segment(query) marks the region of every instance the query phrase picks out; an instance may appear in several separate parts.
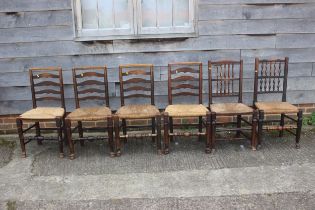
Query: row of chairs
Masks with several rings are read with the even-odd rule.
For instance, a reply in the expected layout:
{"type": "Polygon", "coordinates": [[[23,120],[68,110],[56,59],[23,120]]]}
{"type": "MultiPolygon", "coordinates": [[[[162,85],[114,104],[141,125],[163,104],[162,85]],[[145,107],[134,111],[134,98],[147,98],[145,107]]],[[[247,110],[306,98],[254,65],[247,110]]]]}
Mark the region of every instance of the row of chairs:
{"type": "Polygon", "coordinates": [[[79,142],[83,146],[85,141],[94,139],[103,140],[108,139],[111,156],[121,156],[121,140],[131,137],[151,137],[156,144],[159,153],[169,154],[170,143],[175,136],[198,136],[200,141],[205,137],[205,152],[209,154],[214,147],[218,132],[231,132],[236,134],[228,138],[233,139],[249,139],[253,150],[261,143],[263,130],[279,130],[279,136],[282,136],[284,131],[288,131],[296,136],[296,145],[298,149],[302,123],[302,111],[286,101],[286,97],[288,70],[288,58],[272,60],[262,60],[255,58],[254,97],[253,108],[242,103],[243,85],[243,61],[221,61],[208,63],[208,77],[209,107],[203,105],[203,73],[202,62],[188,62],[172,63],[168,65],[168,105],[162,113],[155,105],[154,65],[147,64],[119,65],[120,97],[121,107],[114,113],[109,107],[109,93],[107,67],[86,67],[74,68],[72,72],[76,109],[66,116],[62,68],[30,68],[30,78],[32,94],[33,108],[17,117],[17,127],[23,156],[26,157],[25,145],[33,140],[37,140],[40,145],[44,139],[56,140],[56,138],[45,138],[40,131],[48,129],[57,129],[60,157],[64,157],[63,145],[66,138],[69,146],[71,160],[75,158],[74,142],[79,142]],[[197,128],[197,132],[186,131],[181,128],[183,124],[173,122],[177,118],[194,118],[198,119],[197,123],[186,124],[183,125],[197,128]],[[282,94],[282,101],[257,102],[259,94],[282,94]],[[137,119],[150,119],[150,126],[131,126],[127,121],[137,119]],[[61,101],[61,107],[38,106],[39,101],[56,100],[61,101]],[[91,128],[83,126],[85,121],[105,121],[105,126],[91,128]],[[131,134],[126,131],[131,128],[138,129],[142,127],[151,127],[152,132],[131,134]],[[84,135],[87,130],[107,131],[108,135],[88,137],[84,135]],[[236,126],[220,126],[227,123],[218,121],[218,117],[232,117],[237,120],[228,123],[236,126]],[[56,128],[42,128],[39,122],[55,121],[56,128]],[[278,114],[280,119],[274,120],[265,120],[265,114],[278,114]],[[37,135],[26,137],[24,134],[34,127],[37,135]],[[161,118],[163,118],[164,136],[163,142],[161,135],[161,118]],[[23,129],[23,122],[32,122],[31,126],[23,129]],[[72,133],[78,130],[78,138],[73,138],[72,133]],[[284,123],[286,119],[294,123],[284,123]],[[214,103],[217,98],[220,102],[214,103]],[[296,113],[297,117],[291,115],[296,113]],[[183,99],[187,102],[182,103],[183,99]]]}

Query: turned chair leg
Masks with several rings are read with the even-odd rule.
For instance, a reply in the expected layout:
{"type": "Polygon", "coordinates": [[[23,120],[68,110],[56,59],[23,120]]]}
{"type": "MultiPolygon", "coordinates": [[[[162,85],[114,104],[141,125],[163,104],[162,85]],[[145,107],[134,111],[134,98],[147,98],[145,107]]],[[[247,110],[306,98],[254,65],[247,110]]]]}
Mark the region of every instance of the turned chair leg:
{"type": "Polygon", "coordinates": [[[241,115],[237,115],[237,128],[240,130],[237,130],[236,135],[237,138],[239,138],[241,134],[240,127],[241,129],[241,115]]]}
{"type": "Polygon", "coordinates": [[[208,112],[206,114],[206,147],[205,151],[207,154],[211,153],[211,147],[212,149],[211,142],[211,114],[212,113],[208,112]]]}
{"type": "Polygon", "coordinates": [[[22,152],[22,157],[25,158],[26,158],[26,151],[24,138],[23,129],[23,121],[21,119],[17,119],[16,121],[18,132],[19,137],[20,141],[21,148],[22,152]]]}
{"type": "Polygon", "coordinates": [[[258,126],[258,145],[261,145],[262,142],[263,132],[264,116],[264,111],[260,110],[259,111],[258,126]]]}
{"type": "Polygon", "coordinates": [[[72,137],[71,124],[71,120],[66,120],[65,123],[65,125],[67,133],[67,137],[69,148],[69,153],[70,151],[69,157],[71,160],[75,159],[74,143],[73,142],[72,137]]]}
{"type": "MultiPolygon", "coordinates": [[[[173,117],[169,117],[169,129],[170,133],[174,133],[173,130],[173,117]]],[[[174,140],[174,136],[169,136],[170,142],[173,142],[174,140]]]]}
{"type": "Polygon", "coordinates": [[[114,117],[114,122],[115,138],[115,150],[116,156],[120,156],[121,154],[121,149],[120,134],[120,128],[119,119],[118,117],[114,117]]]}
{"type": "MultiPolygon", "coordinates": [[[[37,137],[40,137],[41,135],[40,126],[39,122],[35,122],[36,136],[37,137]]],[[[39,138],[37,140],[37,144],[40,145],[42,145],[42,140],[39,138]]]]}
{"type": "Polygon", "coordinates": [[[170,141],[169,130],[169,118],[168,113],[164,113],[163,117],[164,125],[164,154],[169,154],[169,145],[170,141]]]}
{"type": "Polygon", "coordinates": [[[258,124],[257,120],[258,122],[257,117],[257,110],[254,110],[252,117],[252,130],[251,135],[252,133],[251,140],[251,144],[252,150],[256,151],[257,149],[257,124],[258,124]]]}
{"type": "MultiPolygon", "coordinates": [[[[152,125],[152,134],[155,134],[156,132],[156,120],[154,116],[152,119],[151,117],[152,125]]],[[[152,136],[152,142],[154,143],[156,139],[156,137],[154,136],[152,136]]]]}
{"type": "Polygon", "coordinates": [[[60,158],[64,158],[63,143],[62,133],[63,129],[62,124],[62,119],[56,119],[56,126],[58,134],[58,135],[57,139],[58,137],[59,147],[59,151],[60,155],[59,153],[60,158]]]}
{"type": "Polygon", "coordinates": [[[216,113],[212,112],[211,115],[211,135],[210,133],[211,137],[211,146],[213,150],[215,149],[216,133],[216,113]]]}
{"type": "MultiPolygon", "coordinates": [[[[202,122],[202,116],[200,116],[198,120],[199,120],[198,125],[198,129],[199,133],[202,133],[202,125],[203,127],[202,122]]],[[[202,141],[202,137],[200,134],[198,137],[199,142],[200,141],[202,141]]]]}
{"type": "Polygon", "coordinates": [[[162,150],[161,139],[161,116],[159,115],[156,116],[157,130],[157,135],[156,142],[157,146],[158,154],[162,154],[162,150]]]}
{"type": "Polygon", "coordinates": [[[301,133],[302,127],[303,114],[302,110],[299,110],[298,114],[297,115],[298,119],[297,120],[296,138],[296,148],[299,149],[300,147],[300,143],[299,145],[301,133]]]}
{"type": "MultiPolygon", "coordinates": [[[[78,121],[78,129],[79,137],[82,138],[83,138],[83,128],[82,121],[78,121]]],[[[84,140],[80,140],[80,145],[83,146],[84,146],[84,140]]]]}
{"type": "Polygon", "coordinates": [[[111,117],[107,118],[107,123],[108,139],[110,151],[110,155],[111,157],[115,157],[115,148],[114,144],[113,129],[113,119],[114,118],[111,117]]]}
{"type": "MultiPolygon", "coordinates": [[[[281,114],[280,125],[282,128],[284,126],[284,114],[281,114]]],[[[281,129],[279,132],[279,137],[283,137],[284,131],[285,130],[281,129]]]]}
{"type": "MultiPolygon", "coordinates": [[[[126,119],[122,119],[122,123],[123,135],[126,136],[127,134],[127,123],[126,119]]],[[[124,138],[124,143],[127,143],[128,139],[126,138],[124,138]]]]}

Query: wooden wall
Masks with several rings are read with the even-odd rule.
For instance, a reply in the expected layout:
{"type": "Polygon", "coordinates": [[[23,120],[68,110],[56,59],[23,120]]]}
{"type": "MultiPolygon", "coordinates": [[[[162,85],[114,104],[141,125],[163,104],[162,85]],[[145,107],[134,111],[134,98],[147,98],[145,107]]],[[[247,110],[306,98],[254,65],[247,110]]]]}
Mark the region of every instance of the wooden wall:
{"type": "MultiPolygon", "coordinates": [[[[198,38],[157,40],[120,40],[101,42],[73,42],[73,24],[71,6],[71,0],[0,0],[0,114],[17,114],[31,108],[31,97],[27,72],[29,67],[62,66],[64,70],[66,98],[68,111],[72,111],[74,104],[70,69],[74,66],[87,65],[107,65],[110,69],[110,85],[111,105],[114,110],[119,106],[118,82],[117,65],[128,63],[152,63],[156,66],[155,71],[157,103],[162,109],[167,103],[166,70],[167,62],[182,61],[202,61],[206,72],[207,60],[230,59],[244,59],[245,71],[244,99],[247,104],[252,104],[253,74],[253,63],[256,56],[267,58],[272,58],[288,56],[290,59],[288,89],[288,100],[295,104],[315,102],[315,79],[314,75],[315,65],[315,0],[199,0],[199,11],[198,18],[199,34],[198,38]]],[[[205,80],[204,90],[205,94],[204,100],[207,104],[207,89],[205,80]]]]}

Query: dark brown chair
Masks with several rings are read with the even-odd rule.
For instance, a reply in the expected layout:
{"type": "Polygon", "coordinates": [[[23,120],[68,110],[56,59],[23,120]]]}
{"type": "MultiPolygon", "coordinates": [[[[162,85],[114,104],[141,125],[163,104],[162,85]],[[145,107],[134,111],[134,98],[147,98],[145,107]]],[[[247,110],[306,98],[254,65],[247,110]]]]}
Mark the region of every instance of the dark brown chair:
{"type": "Polygon", "coordinates": [[[198,62],[183,62],[179,63],[173,63],[168,65],[168,98],[169,104],[166,108],[164,114],[164,150],[165,154],[169,154],[169,145],[172,140],[173,136],[198,136],[200,140],[202,136],[206,136],[206,147],[205,151],[209,153],[211,152],[210,129],[210,119],[211,115],[207,108],[202,103],[202,63],[198,62]],[[174,132],[174,127],[182,127],[184,124],[174,124],[173,121],[174,118],[198,118],[199,122],[198,124],[185,124],[185,126],[189,126],[198,127],[198,133],[188,132],[174,132]],[[186,102],[188,100],[193,102],[186,104],[188,103],[181,104],[181,102],[177,102],[176,104],[173,104],[174,98],[180,99],[178,97],[185,97],[186,102]],[[205,132],[202,131],[203,127],[207,128],[205,132]],[[194,103],[194,98],[197,103],[194,103]],[[187,99],[188,96],[191,99],[187,99]]]}
{"type": "Polygon", "coordinates": [[[60,157],[64,158],[63,145],[64,140],[63,135],[64,128],[65,106],[63,85],[62,68],[31,68],[29,71],[30,80],[32,96],[33,108],[17,117],[16,121],[22,152],[23,157],[26,157],[26,150],[25,148],[26,144],[33,140],[37,140],[38,144],[41,145],[43,140],[57,140],[59,143],[59,147],[60,157]],[[57,138],[47,137],[42,136],[41,133],[42,130],[53,130],[51,129],[57,130],[57,138]],[[60,107],[42,106],[38,107],[38,103],[42,102],[44,103],[46,101],[60,101],[60,107]],[[40,122],[48,122],[53,120],[56,124],[56,128],[40,128],[40,122]],[[23,135],[30,130],[35,127],[36,131],[36,136],[26,137],[23,135]],[[23,122],[35,123],[29,127],[23,130],[23,122]]]}
{"type": "Polygon", "coordinates": [[[107,71],[107,67],[81,67],[72,69],[73,77],[74,90],[76,105],[76,109],[72,112],[66,117],[66,126],[69,144],[70,152],[70,159],[75,159],[74,141],[80,141],[81,146],[84,146],[84,141],[89,140],[103,140],[108,139],[110,148],[110,154],[112,157],[115,156],[114,148],[113,135],[113,125],[112,112],[109,106],[109,100],[107,71]],[[107,128],[108,136],[90,136],[84,137],[84,131],[88,131],[90,130],[97,131],[101,131],[105,132],[107,128]],[[96,121],[107,123],[107,125],[103,127],[94,127],[84,128],[82,122],[92,122],[96,121]],[[76,139],[72,138],[72,132],[77,129],[79,133],[79,138],[76,139]],[[88,103],[94,102],[94,105],[89,104],[84,107],[80,107],[83,102],[88,103]],[[77,122],[77,126],[71,131],[71,126],[72,122],[77,122]],[[101,105],[95,106],[96,102],[103,104],[101,105]]]}
{"type": "Polygon", "coordinates": [[[242,139],[246,138],[250,140],[252,149],[256,151],[257,141],[257,136],[256,132],[257,128],[257,112],[252,108],[242,103],[242,96],[243,88],[242,90],[243,80],[243,61],[242,60],[238,61],[228,61],[208,62],[209,91],[209,107],[211,111],[212,119],[212,144],[213,148],[215,147],[216,135],[217,132],[227,132],[236,131],[236,135],[228,138],[233,140],[242,139]],[[217,120],[217,117],[236,117],[236,122],[233,121],[229,122],[223,122],[219,123],[217,120]],[[213,103],[214,99],[222,99],[230,98],[230,103],[213,103]],[[244,115],[252,116],[252,120],[251,122],[244,118],[244,115]],[[220,126],[221,125],[227,125],[226,124],[235,125],[237,126],[232,128],[220,126]],[[250,136],[243,131],[252,131],[250,136]],[[243,127],[242,128],[242,123],[248,125],[243,127]],[[233,100],[237,99],[237,102],[232,102],[233,100]]]}
{"type": "Polygon", "coordinates": [[[156,141],[158,152],[161,153],[161,131],[160,127],[161,121],[161,117],[160,113],[158,109],[155,105],[154,96],[154,78],[153,65],[149,64],[131,64],[129,65],[120,65],[119,68],[120,92],[121,106],[117,111],[115,115],[114,122],[115,134],[116,150],[117,156],[121,155],[121,138],[126,140],[130,137],[145,137],[147,136],[152,137],[152,141],[156,141]],[[133,135],[127,134],[127,128],[142,128],[145,127],[152,127],[152,133],[146,134],[137,134],[133,135]],[[135,120],[137,119],[151,119],[152,124],[148,126],[137,126],[127,125],[127,120],[135,120]],[[121,126],[123,130],[123,135],[120,134],[120,130],[121,126]],[[144,104],[141,99],[144,99],[144,104]],[[120,126],[120,119],[122,123],[120,126]]]}
{"type": "Polygon", "coordinates": [[[254,93],[254,106],[258,109],[259,113],[258,124],[258,144],[260,145],[262,140],[262,136],[263,130],[279,130],[279,137],[283,136],[284,131],[287,131],[292,134],[296,136],[296,148],[300,147],[299,143],[300,139],[302,124],[302,119],[303,115],[302,110],[300,110],[295,106],[287,102],[286,101],[287,84],[288,72],[288,66],[289,58],[287,57],[284,59],[279,59],[261,60],[258,58],[255,59],[255,70],[254,93]],[[268,94],[273,95],[278,94],[282,95],[282,101],[270,101],[258,102],[258,96],[262,94],[264,95],[268,94]],[[265,120],[265,114],[275,115],[279,115],[280,119],[272,120],[265,120]],[[285,119],[292,122],[291,124],[285,123],[285,119]],[[297,115],[297,119],[293,119],[292,115],[297,115]],[[271,123],[279,123],[279,125],[271,125],[271,123]],[[291,131],[293,130],[297,132],[291,131]]]}

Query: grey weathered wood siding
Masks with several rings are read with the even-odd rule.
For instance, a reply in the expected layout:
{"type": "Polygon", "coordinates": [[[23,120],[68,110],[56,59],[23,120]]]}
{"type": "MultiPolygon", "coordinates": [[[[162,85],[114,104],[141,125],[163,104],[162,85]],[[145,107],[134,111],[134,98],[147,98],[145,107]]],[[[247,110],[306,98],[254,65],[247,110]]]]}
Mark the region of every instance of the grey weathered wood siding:
{"type": "MultiPolygon", "coordinates": [[[[71,5],[71,0],[0,0],[0,114],[17,114],[31,108],[31,97],[27,72],[29,67],[62,66],[64,71],[65,91],[68,111],[72,111],[74,104],[70,69],[74,66],[89,65],[107,65],[110,69],[110,85],[111,105],[113,109],[119,107],[118,75],[117,68],[119,64],[134,63],[152,63],[156,66],[155,71],[157,103],[162,109],[167,104],[166,71],[168,62],[181,61],[200,61],[204,63],[205,78],[207,78],[206,67],[208,60],[229,59],[244,59],[245,68],[244,101],[251,105],[252,100],[254,57],[274,58],[288,56],[290,59],[288,89],[288,101],[295,103],[315,103],[315,78],[314,74],[315,66],[315,0],[199,0],[198,28],[199,36],[195,38],[184,39],[138,40],[123,40],[91,42],[73,42],[73,23],[71,5]]],[[[204,90],[204,102],[207,103],[207,82],[205,79],[204,90]]]]}

